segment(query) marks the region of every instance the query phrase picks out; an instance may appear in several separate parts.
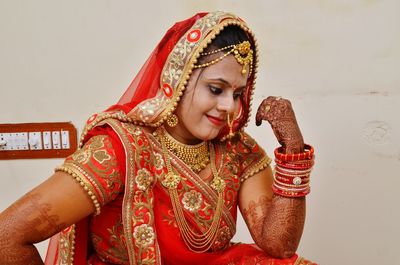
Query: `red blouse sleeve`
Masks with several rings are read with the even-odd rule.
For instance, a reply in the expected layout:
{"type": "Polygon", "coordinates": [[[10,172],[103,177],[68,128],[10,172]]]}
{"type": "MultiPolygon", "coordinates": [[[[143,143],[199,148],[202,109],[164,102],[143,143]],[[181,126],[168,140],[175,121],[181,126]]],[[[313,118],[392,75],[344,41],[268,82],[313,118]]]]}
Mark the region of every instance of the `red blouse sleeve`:
{"type": "Polygon", "coordinates": [[[118,162],[116,152],[113,146],[113,140],[111,136],[107,135],[97,135],[90,138],[83,147],[79,149],[65,160],[63,165],[56,168],[56,171],[62,171],[67,173],[74,177],[75,179],[89,195],[93,202],[96,209],[95,215],[99,215],[101,207],[110,201],[114,200],[120,192],[123,192],[124,182],[124,175],[118,162]]]}
{"type": "Polygon", "coordinates": [[[236,148],[237,153],[239,157],[241,168],[240,181],[243,182],[257,173],[269,166],[271,162],[271,159],[262,148],[257,143],[251,136],[242,131],[240,139],[237,144],[236,148]]]}

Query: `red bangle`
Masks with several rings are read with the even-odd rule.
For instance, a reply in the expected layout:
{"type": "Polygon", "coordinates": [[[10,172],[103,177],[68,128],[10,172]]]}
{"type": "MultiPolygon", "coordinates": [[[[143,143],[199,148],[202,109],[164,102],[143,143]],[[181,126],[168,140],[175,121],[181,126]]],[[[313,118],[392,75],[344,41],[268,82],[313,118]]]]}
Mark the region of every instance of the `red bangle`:
{"type": "Polygon", "coordinates": [[[284,168],[292,169],[297,170],[305,170],[311,168],[314,164],[314,159],[304,161],[294,162],[285,162],[278,159],[275,159],[275,163],[280,166],[284,168]]]}
{"type": "Polygon", "coordinates": [[[314,153],[314,149],[311,145],[305,144],[304,147],[305,151],[301,153],[289,154],[282,153],[282,151],[283,147],[280,147],[276,148],[274,152],[276,159],[280,160],[284,162],[294,161],[311,160],[313,157],[314,153]]]}
{"type": "Polygon", "coordinates": [[[307,188],[310,186],[309,183],[310,182],[305,182],[298,184],[290,183],[286,183],[281,181],[277,178],[275,178],[274,185],[279,186],[279,188],[284,189],[288,189],[299,190],[307,188]]]}
{"type": "Polygon", "coordinates": [[[290,178],[283,176],[280,175],[275,173],[274,179],[287,184],[295,184],[299,182],[301,181],[301,183],[305,182],[310,180],[310,178],[290,178]],[[298,180],[300,179],[300,181],[298,180]],[[297,180],[294,180],[295,179],[297,180]]]}
{"type": "Polygon", "coordinates": [[[274,185],[272,187],[273,192],[278,195],[285,197],[295,197],[293,198],[300,197],[304,197],[311,192],[309,186],[307,189],[300,191],[290,191],[284,190],[279,188],[274,185]]]}
{"type": "Polygon", "coordinates": [[[275,179],[280,182],[287,184],[293,185],[294,184],[304,184],[309,183],[310,178],[308,177],[288,177],[280,175],[276,173],[275,174],[275,179]]]}
{"type": "Polygon", "coordinates": [[[295,184],[299,183],[301,184],[308,183],[310,182],[310,178],[287,178],[277,175],[275,175],[275,180],[279,180],[277,181],[288,184],[295,184]]]}
{"type": "Polygon", "coordinates": [[[294,170],[295,169],[287,169],[282,167],[278,165],[276,165],[275,168],[275,172],[278,172],[285,176],[294,176],[292,177],[299,176],[303,176],[311,174],[312,168],[302,170],[298,169],[294,170]]]}

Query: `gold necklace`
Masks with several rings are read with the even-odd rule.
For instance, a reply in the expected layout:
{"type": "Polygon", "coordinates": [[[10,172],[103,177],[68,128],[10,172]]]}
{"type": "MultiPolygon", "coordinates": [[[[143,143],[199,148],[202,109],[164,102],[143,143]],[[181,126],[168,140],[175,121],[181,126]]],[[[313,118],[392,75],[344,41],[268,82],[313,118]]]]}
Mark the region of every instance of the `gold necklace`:
{"type": "Polygon", "coordinates": [[[181,143],[175,139],[166,131],[164,127],[161,127],[164,132],[160,135],[164,140],[167,149],[171,151],[187,165],[195,172],[198,173],[206,167],[210,160],[209,157],[210,156],[207,142],[205,141],[195,145],[188,145],[181,143]]]}
{"type": "MultiPolygon", "coordinates": [[[[166,144],[164,135],[161,135],[160,139],[167,168],[168,173],[167,173],[162,181],[162,185],[168,189],[169,194],[173,208],[174,214],[183,239],[188,248],[192,251],[198,253],[207,252],[214,243],[218,235],[217,234],[221,219],[222,212],[222,208],[224,204],[224,199],[223,197],[226,184],[224,180],[218,175],[215,164],[215,152],[212,143],[209,143],[209,147],[211,158],[211,168],[213,175],[213,179],[211,185],[212,188],[217,191],[218,197],[213,219],[209,228],[202,234],[192,230],[187,222],[181,205],[179,199],[177,188],[181,180],[180,174],[174,172],[171,163],[166,144]]],[[[165,134],[165,130],[160,133],[165,134]]]]}

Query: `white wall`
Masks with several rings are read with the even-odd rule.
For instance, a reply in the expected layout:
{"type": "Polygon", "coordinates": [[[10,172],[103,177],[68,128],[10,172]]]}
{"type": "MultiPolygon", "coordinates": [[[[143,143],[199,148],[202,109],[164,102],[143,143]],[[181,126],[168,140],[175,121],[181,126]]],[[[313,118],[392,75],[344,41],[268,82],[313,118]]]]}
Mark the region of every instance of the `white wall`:
{"type": "MultiPolygon", "coordinates": [[[[79,0],[63,1],[48,0],[26,1],[2,1],[0,7],[0,123],[59,121],[72,121],[80,130],[88,115],[102,110],[117,100],[168,27],[178,20],[184,19],[201,10],[223,10],[235,12],[245,19],[258,36],[262,56],[254,107],[267,95],[280,95],[292,99],[306,141],[314,145],[317,153],[317,162],[312,178],[312,192],[308,198],[308,213],[306,226],[299,253],[322,264],[394,264],[400,235],[399,216],[400,125],[398,115],[400,108],[400,26],[400,2],[395,0],[279,1],[144,1],[139,3],[134,1],[79,0]]],[[[50,175],[54,167],[63,161],[58,159],[34,160],[0,161],[0,210],[50,175]]],[[[258,129],[252,123],[248,129],[270,153],[277,144],[268,125],[258,129]]],[[[241,222],[236,240],[249,241],[249,236],[241,222]]],[[[43,254],[45,247],[43,243],[40,247],[43,254]]]]}

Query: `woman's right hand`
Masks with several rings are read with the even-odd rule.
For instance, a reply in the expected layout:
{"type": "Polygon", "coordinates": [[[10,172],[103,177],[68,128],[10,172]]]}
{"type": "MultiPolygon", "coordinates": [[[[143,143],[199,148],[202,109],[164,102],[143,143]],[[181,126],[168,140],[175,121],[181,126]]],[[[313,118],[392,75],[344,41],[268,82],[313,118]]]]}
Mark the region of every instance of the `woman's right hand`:
{"type": "Polygon", "coordinates": [[[276,97],[270,96],[264,99],[258,108],[256,116],[256,124],[257,126],[261,125],[262,121],[265,120],[269,122],[276,137],[278,141],[282,146],[285,153],[296,153],[303,152],[304,148],[304,143],[303,139],[302,134],[298,125],[292,105],[290,101],[280,97],[276,97]]]}
{"type": "Polygon", "coordinates": [[[0,265],[25,265],[29,264],[34,265],[43,263],[36,249],[32,244],[45,240],[68,226],[93,213],[94,209],[93,203],[87,194],[77,182],[68,173],[56,172],[53,176],[25,195],[0,214],[0,265]]]}

